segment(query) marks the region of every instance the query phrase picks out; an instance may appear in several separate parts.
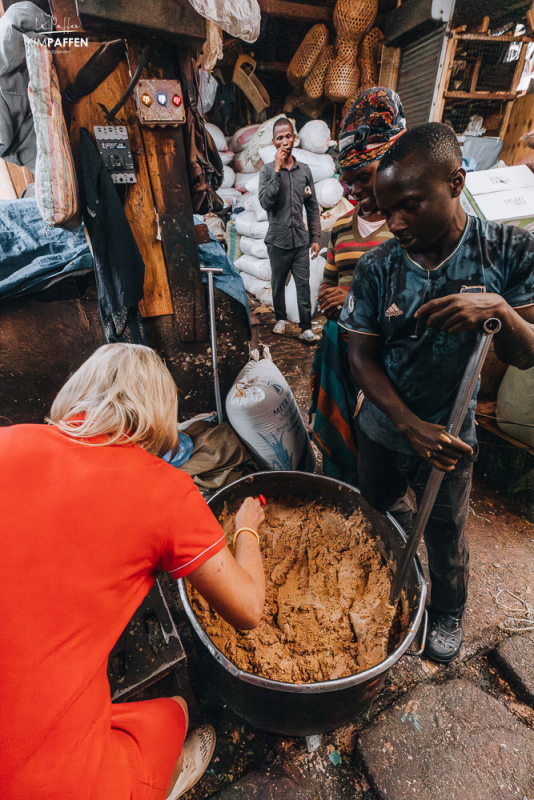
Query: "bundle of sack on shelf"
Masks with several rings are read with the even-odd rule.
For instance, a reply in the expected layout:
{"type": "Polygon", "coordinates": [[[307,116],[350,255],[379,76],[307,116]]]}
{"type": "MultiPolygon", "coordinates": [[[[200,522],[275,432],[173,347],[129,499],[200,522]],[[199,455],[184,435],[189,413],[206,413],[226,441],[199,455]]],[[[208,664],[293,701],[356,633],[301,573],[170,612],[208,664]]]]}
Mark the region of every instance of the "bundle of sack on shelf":
{"type": "MultiPolygon", "coordinates": [[[[208,123],[207,127],[217,145],[224,165],[225,179],[218,193],[227,204],[244,209],[235,215],[235,229],[231,222],[232,257],[247,290],[263,304],[272,305],[271,270],[265,239],[268,228],[267,212],[259,203],[259,175],[264,164],[274,161],[276,149],[272,143],[274,121],[285,115],[278,115],[259,125],[251,125],[241,129],[227,139],[217,127],[208,123]]],[[[343,195],[343,188],[335,174],[335,165],[332,156],[326,152],[337,143],[331,140],[329,127],[321,120],[312,120],[304,125],[298,134],[293,154],[297,161],[308,165],[312,173],[317,200],[322,210],[321,223],[323,230],[330,230],[335,220],[352,208],[343,195]]],[[[310,261],[310,284],[312,295],[312,306],[316,299],[323,273],[325,260],[322,255],[310,261]]],[[[288,319],[298,323],[298,314],[295,285],[292,277],[286,289],[286,300],[288,319]]],[[[303,216],[306,221],[305,210],[303,206],[303,216]]]]}

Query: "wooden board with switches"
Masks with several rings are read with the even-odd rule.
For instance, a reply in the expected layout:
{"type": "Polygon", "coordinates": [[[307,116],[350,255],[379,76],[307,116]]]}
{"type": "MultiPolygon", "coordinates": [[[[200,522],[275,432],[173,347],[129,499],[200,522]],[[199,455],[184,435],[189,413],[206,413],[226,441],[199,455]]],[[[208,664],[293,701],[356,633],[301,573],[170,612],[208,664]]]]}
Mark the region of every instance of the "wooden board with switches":
{"type": "Polygon", "coordinates": [[[149,126],[175,127],[186,122],[182,89],[179,81],[175,80],[153,79],[140,79],[135,89],[138,113],[141,124],[149,126]]]}

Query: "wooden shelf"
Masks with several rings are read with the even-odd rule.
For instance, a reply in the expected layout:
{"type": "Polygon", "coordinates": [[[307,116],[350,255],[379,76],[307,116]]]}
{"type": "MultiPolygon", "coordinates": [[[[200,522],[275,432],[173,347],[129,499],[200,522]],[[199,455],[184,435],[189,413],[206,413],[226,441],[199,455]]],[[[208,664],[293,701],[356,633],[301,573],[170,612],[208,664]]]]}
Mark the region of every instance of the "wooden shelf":
{"type": "Polygon", "coordinates": [[[292,2],[285,2],[285,0],[259,0],[259,5],[262,12],[268,15],[298,21],[321,22],[328,22],[332,21],[333,15],[333,7],[317,6],[292,2]]]}
{"type": "Polygon", "coordinates": [[[516,99],[518,95],[518,91],[502,92],[488,92],[477,91],[473,92],[453,91],[446,91],[444,94],[445,99],[474,100],[512,100],[516,99]]]}

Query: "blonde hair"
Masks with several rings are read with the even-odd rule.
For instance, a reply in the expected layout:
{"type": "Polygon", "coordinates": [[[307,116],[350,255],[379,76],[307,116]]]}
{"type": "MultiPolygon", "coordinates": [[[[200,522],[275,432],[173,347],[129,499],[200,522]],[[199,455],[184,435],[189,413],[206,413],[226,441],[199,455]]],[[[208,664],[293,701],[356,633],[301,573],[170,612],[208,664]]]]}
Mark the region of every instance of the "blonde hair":
{"type": "Polygon", "coordinates": [[[106,436],[107,440],[100,444],[136,444],[151,453],[162,454],[178,445],[177,419],[178,411],[177,387],[169,371],[159,356],[149,347],[131,344],[108,344],[97,349],[68,380],[55,398],[47,422],[56,426],[63,432],[77,439],[85,439],[89,437],[106,436]],[[83,420],[71,419],[80,414],[85,415],[83,420]]]}

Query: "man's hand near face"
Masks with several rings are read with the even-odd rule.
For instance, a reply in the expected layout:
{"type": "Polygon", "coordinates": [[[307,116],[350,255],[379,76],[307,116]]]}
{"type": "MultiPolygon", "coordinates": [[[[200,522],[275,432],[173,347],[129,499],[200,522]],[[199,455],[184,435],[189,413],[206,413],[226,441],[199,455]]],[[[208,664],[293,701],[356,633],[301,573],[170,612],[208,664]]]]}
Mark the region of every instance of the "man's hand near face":
{"type": "Polygon", "coordinates": [[[290,150],[281,145],[277,150],[275,156],[274,164],[274,168],[275,172],[280,172],[281,168],[285,166],[288,158],[290,154],[290,150]]]}

